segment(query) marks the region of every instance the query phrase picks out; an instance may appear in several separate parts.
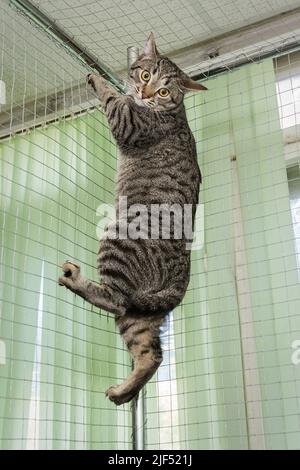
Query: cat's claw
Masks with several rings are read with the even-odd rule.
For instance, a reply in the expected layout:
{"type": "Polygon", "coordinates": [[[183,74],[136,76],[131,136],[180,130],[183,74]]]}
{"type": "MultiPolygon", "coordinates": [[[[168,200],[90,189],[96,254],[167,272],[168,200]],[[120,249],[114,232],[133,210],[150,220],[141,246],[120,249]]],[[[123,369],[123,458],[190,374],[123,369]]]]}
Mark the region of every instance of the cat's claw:
{"type": "Polygon", "coordinates": [[[120,391],[118,391],[119,387],[120,386],[112,386],[108,388],[108,389],[105,393],[105,394],[109,399],[111,401],[116,405],[118,406],[122,404],[126,403],[132,399],[133,397],[132,395],[128,394],[120,393],[120,391]]]}
{"type": "Polygon", "coordinates": [[[87,75],[87,83],[91,85],[94,90],[95,92],[96,90],[96,89],[95,85],[94,80],[97,76],[96,74],[91,73],[87,75]]]}
{"type": "Polygon", "coordinates": [[[118,387],[116,386],[112,386],[108,388],[105,393],[106,397],[108,397],[110,401],[114,402],[117,405],[119,405],[123,403],[119,402],[119,397],[117,391],[116,391],[118,387]]]}
{"type": "Polygon", "coordinates": [[[75,281],[80,273],[80,267],[78,264],[68,261],[67,261],[61,266],[64,274],[60,277],[58,281],[59,285],[63,285],[65,286],[69,283],[70,279],[71,281],[75,281]]]}

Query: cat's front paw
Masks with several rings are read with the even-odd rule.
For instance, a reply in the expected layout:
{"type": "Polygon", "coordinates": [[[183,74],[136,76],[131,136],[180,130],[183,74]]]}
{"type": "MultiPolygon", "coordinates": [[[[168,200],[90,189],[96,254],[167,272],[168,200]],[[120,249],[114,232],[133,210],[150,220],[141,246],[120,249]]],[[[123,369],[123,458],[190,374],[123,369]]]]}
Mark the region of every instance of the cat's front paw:
{"type": "Polygon", "coordinates": [[[69,261],[66,261],[62,266],[63,274],[64,275],[60,277],[58,281],[59,285],[61,285],[67,287],[71,287],[71,284],[75,283],[77,281],[80,274],[80,267],[79,265],[69,261]]]}
{"type": "Polygon", "coordinates": [[[95,80],[97,77],[97,75],[92,73],[91,73],[87,75],[87,83],[91,85],[94,90],[95,91],[96,91],[95,80]]]}

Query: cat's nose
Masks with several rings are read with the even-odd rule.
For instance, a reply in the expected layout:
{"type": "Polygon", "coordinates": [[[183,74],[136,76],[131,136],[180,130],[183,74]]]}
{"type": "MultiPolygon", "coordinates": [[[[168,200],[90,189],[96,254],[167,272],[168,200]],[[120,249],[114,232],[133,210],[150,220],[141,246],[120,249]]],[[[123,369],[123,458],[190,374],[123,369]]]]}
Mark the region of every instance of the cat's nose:
{"type": "Polygon", "coordinates": [[[147,86],[142,89],[142,99],[143,99],[151,98],[153,95],[153,91],[151,87],[147,86]]]}

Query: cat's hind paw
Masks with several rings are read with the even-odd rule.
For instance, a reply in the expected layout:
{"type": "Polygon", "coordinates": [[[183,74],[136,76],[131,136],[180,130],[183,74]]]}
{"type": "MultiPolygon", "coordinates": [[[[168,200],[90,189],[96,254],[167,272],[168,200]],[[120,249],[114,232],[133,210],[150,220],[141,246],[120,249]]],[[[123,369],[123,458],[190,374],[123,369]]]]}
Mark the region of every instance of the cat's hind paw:
{"type": "Polygon", "coordinates": [[[63,276],[60,277],[58,281],[59,285],[69,287],[69,284],[76,281],[78,278],[80,274],[80,267],[79,265],[69,261],[67,261],[61,266],[63,271],[63,276]]]}
{"type": "Polygon", "coordinates": [[[128,393],[125,393],[121,391],[121,387],[119,386],[112,386],[108,388],[108,389],[105,393],[105,394],[109,399],[111,401],[116,405],[118,406],[125,403],[129,402],[135,396],[128,393]]]}

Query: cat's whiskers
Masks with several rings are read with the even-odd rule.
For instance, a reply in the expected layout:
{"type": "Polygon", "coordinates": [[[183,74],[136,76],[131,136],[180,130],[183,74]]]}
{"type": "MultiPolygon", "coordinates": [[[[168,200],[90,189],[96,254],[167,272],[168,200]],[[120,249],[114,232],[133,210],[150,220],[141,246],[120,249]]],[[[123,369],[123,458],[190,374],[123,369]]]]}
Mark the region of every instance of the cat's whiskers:
{"type": "Polygon", "coordinates": [[[144,99],[142,100],[146,106],[152,109],[154,108],[156,104],[152,98],[146,98],[148,99],[144,99]]]}

